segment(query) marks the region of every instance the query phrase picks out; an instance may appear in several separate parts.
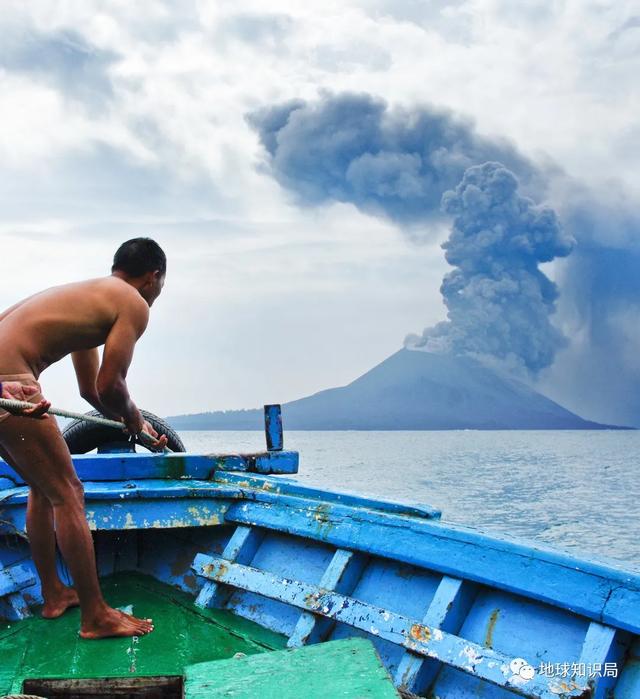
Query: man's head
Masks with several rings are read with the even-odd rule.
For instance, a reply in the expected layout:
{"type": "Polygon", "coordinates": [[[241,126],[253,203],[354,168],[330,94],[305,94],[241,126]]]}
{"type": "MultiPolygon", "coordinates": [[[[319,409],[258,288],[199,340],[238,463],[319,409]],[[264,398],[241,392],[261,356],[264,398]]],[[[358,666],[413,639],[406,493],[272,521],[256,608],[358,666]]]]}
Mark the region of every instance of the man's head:
{"type": "Polygon", "coordinates": [[[158,244],[153,239],[141,237],[129,240],[122,244],[115,253],[112,269],[112,273],[124,279],[135,286],[146,301],[150,307],[163,289],[166,272],[166,255],[158,244]]]}

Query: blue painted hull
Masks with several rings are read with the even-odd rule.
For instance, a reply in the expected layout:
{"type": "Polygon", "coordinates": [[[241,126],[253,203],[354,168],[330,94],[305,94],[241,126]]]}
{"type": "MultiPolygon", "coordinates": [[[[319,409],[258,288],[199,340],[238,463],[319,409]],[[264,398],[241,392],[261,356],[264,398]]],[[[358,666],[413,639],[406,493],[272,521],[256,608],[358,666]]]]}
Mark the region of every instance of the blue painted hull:
{"type": "MultiPolygon", "coordinates": [[[[546,548],[487,536],[470,529],[442,523],[439,512],[429,507],[408,506],[306,487],[287,476],[297,470],[297,454],[276,450],[258,456],[146,455],[106,454],[73,458],[85,486],[87,517],[95,535],[100,575],[134,569],[190,592],[201,606],[220,606],[286,635],[292,647],[355,636],[371,639],[397,687],[421,696],[460,699],[482,697],[588,697],[640,698],[640,576],[593,561],[575,558],[546,548]]],[[[26,487],[9,467],[0,462],[0,616],[20,619],[39,598],[39,588],[26,543],[15,544],[15,533],[24,534],[26,487]]]]}

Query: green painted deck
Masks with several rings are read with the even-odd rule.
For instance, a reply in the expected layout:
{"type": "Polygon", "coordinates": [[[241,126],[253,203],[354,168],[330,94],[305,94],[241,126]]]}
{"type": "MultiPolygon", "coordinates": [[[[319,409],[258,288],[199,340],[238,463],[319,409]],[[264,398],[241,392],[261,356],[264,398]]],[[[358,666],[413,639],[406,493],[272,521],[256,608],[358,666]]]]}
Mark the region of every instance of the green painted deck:
{"type": "Polygon", "coordinates": [[[370,641],[362,638],[352,638],[281,651],[215,662],[205,662],[186,668],[185,699],[220,699],[227,697],[239,699],[323,699],[340,697],[344,699],[398,699],[398,695],[387,672],[382,665],[370,641]]]}
{"type": "Polygon", "coordinates": [[[102,580],[105,597],[110,604],[117,607],[133,606],[133,614],[154,619],[155,631],[138,639],[106,639],[90,641],[79,638],[79,609],[72,609],[56,620],[45,620],[38,616],[18,622],[0,624],[0,695],[20,692],[25,678],[81,678],[183,675],[185,666],[195,663],[232,658],[235,653],[250,655],[285,648],[287,637],[266,630],[227,611],[201,609],[195,606],[192,597],[152,578],[135,573],[123,573],[102,580]]]}

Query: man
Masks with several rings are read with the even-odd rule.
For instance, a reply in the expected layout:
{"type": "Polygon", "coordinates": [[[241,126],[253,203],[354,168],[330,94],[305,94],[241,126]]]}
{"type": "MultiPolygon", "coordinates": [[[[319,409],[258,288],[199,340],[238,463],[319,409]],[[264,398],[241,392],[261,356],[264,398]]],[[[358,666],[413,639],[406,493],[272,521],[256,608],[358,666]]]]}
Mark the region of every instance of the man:
{"type": "Polygon", "coordinates": [[[85,515],[83,487],[75,472],[69,452],[55,420],[43,414],[49,406],[40,393],[39,374],[50,365],[71,353],[81,395],[107,417],[122,420],[130,434],[136,435],[145,430],[153,436],[159,449],[166,445],[166,436],[160,437],[144,419],[128,393],[126,377],[136,342],[146,328],[150,308],[163,289],[166,271],[166,256],[157,243],[147,238],[137,238],[124,243],[115,254],[111,276],[51,288],[21,301],[0,315],[0,379],[3,397],[26,399],[35,406],[19,415],[0,410],[0,454],[21,476],[30,487],[27,508],[27,530],[33,559],[42,584],[44,618],[55,618],[72,606],[81,605],[81,637],[92,639],[113,636],[140,636],[153,630],[151,620],[139,619],[109,607],[102,596],[97,575],[93,542],[85,515]],[[74,582],[74,588],[64,586],[56,571],[56,540],[74,582]],[[104,344],[102,364],[97,349],[104,344]]]}

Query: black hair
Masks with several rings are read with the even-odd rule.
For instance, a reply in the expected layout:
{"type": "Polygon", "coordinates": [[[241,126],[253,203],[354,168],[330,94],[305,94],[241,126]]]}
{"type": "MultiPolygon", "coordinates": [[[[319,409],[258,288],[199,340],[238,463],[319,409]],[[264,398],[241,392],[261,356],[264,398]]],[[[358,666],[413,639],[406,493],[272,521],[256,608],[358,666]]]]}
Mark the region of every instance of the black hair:
{"type": "Polygon", "coordinates": [[[141,237],[126,241],[119,247],[114,256],[112,271],[121,271],[132,277],[139,277],[148,272],[159,271],[163,274],[166,273],[166,255],[159,245],[150,238],[141,237]]]}

